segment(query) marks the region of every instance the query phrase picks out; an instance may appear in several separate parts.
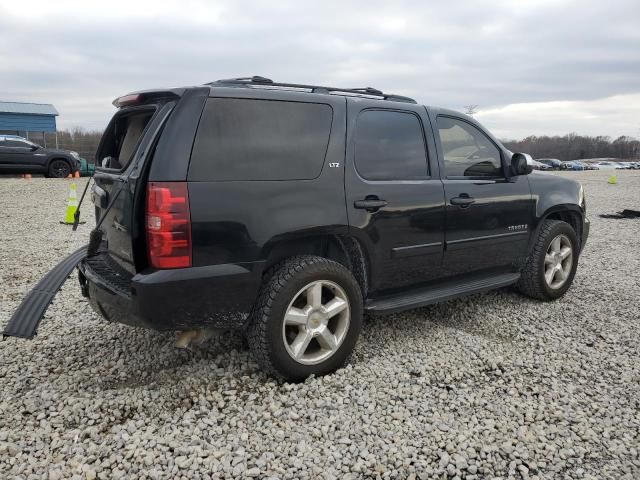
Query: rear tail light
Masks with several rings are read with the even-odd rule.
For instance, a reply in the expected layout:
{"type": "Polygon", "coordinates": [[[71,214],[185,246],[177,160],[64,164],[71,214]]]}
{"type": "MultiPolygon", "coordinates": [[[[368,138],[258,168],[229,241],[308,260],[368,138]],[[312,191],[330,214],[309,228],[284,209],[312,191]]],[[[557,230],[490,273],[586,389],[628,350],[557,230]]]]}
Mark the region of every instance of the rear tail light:
{"type": "Polygon", "coordinates": [[[165,269],[190,267],[192,263],[191,231],[189,201],[187,183],[183,182],[150,182],[147,187],[146,224],[148,254],[150,263],[154,268],[165,269]]]}

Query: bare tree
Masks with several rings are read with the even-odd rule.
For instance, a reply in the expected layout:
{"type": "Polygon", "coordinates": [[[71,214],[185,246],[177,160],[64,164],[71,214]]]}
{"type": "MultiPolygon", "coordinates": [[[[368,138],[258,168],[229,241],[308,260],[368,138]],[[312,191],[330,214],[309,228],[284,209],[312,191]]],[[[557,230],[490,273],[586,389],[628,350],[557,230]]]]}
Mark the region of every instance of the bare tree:
{"type": "MultiPolygon", "coordinates": [[[[103,132],[96,130],[86,130],[79,127],[75,127],[71,129],[58,130],[59,149],[72,150],[78,152],[80,156],[86,159],[89,163],[93,163],[95,154],[103,132]]],[[[55,145],[55,135],[47,133],[46,136],[46,145],[55,145]]]]}
{"type": "Polygon", "coordinates": [[[479,105],[471,104],[464,106],[466,114],[472,116],[478,112],[478,109],[479,105]]]}

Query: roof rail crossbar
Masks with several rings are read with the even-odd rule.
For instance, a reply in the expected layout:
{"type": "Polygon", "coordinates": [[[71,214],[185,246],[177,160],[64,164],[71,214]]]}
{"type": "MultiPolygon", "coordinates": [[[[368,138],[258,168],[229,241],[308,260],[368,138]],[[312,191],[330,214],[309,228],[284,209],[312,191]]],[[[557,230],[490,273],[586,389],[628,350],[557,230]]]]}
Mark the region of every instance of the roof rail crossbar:
{"type": "Polygon", "coordinates": [[[415,100],[409,97],[385,93],[372,87],[354,88],[342,88],[290,83],[276,82],[268,78],[260,76],[254,76],[250,77],[242,77],[217,80],[205,84],[211,86],[222,86],[226,85],[247,86],[258,86],[279,87],[284,88],[306,90],[310,93],[339,94],[344,94],[356,96],[360,96],[379,97],[385,100],[395,101],[409,103],[417,103],[415,100]]]}

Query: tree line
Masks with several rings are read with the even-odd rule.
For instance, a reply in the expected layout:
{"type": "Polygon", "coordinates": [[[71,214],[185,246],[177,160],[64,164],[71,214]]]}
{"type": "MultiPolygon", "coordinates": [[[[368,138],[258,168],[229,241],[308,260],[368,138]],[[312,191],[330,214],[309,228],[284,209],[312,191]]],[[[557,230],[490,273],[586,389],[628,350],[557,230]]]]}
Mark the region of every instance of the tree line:
{"type": "MultiPolygon", "coordinates": [[[[510,151],[528,153],[535,158],[556,158],[562,160],[572,160],[588,158],[615,158],[623,160],[640,160],[640,141],[632,137],[621,136],[613,140],[607,136],[583,136],[573,133],[562,136],[530,136],[520,140],[501,140],[510,151]]],[[[77,151],[80,155],[92,163],[103,132],[96,130],[87,130],[80,128],[58,130],[58,144],[61,149],[77,151]]],[[[46,134],[47,146],[55,146],[55,134],[46,134]]]]}
{"type": "Polygon", "coordinates": [[[556,158],[563,161],[594,158],[614,158],[622,160],[640,160],[640,141],[632,137],[622,135],[614,140],[607,136],[583,136],[572,133],[562,136],[530,136],[520,140],[501,140],[510,151],[528,153],[535,158],[556,158]]]}
{"type": "MultiPolygon", "coordinates": [[[[77,128],[58,130],[57,135],[59,149],[75,151],[90,163],[94,163],[94,158],[103,132],[98,130],[86,130],[82,128],[76,127],[77,128]]],[[[55,148],[56,142],[56,134],[52,133],[46,133],[45,135],[47,148],[55,148]]],[[[37,143],[42,143],[42,140],[36,136],[31,140],[37,143]]]]}

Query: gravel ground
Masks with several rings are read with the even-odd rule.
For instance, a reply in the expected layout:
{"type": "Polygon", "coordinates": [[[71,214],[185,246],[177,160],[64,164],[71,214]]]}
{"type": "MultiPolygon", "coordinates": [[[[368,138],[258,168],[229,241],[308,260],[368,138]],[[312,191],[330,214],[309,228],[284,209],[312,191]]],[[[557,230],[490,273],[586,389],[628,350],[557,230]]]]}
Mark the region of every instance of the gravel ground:
{"type": "MultiPolygon", "coordinates": [[[[227,333],[190,352],[173,348],[174,336],[101,322],[81,296],[74,277],[68,281],[49,310],[34,341],[8,339],[0,343],[0,478],[263,478],[597,478],[640,479],[640,376],[638,334],[640,327],[640,220],[603,220],[596,215],[640,206],[640,172],[619,172],[619,185],[607,185],[608,171],[566,173],[584,182],[593,229],[572,289],[559,301],[542,304],[507,289],[382,318],[368,319],[350,365],[336,374],[295,385],[277,383],[259,371],[241,340],[227,333]]],[[[25,293],[59,258],[86,242],[91,222],[74,233],[57,222],[63,218],[68,181],[0,179],[0,284],[0,324],[4,324],[25,293]]]]}

